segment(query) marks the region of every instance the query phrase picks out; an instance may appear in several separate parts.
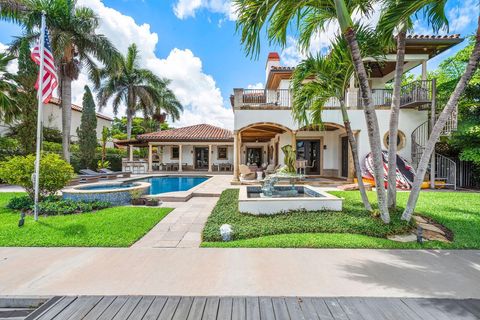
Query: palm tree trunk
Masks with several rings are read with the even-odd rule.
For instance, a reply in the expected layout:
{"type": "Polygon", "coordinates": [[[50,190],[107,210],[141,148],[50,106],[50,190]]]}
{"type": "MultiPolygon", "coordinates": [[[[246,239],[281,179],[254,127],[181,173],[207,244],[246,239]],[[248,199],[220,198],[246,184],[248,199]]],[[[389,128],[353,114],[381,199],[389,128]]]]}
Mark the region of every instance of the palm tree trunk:
{"type": "Polygon", "coordinates": [[[401,26],[402,30],[397,34],[397,48],[396,67],[393,92],[389,128],[389,138],[388,161],[388,191],[387,195],[388,199],[388,206],[391,211],[396,209],[396,173],[397,167],[396,163],[397,147],[397,141],[400,107],[401,87],[402,77],[404,69],[405,48],[406,36],[406,30],[405,26],[401,26]]]}
{"type": "Polygon", "coordinates": [[[344,0],[334,0],[336,8],[337,16],[342,32],[347,42],[355,70],[358,78],[361,91],[364,108],[364,112],[368,131],[369,141],[373,161],[374,173],[378,203],[381,218],[386,223],[390,223],[390,218],[387,205],[387,200],[384,182],[384,171],[378,122],[375,109],[373,104],[372,95],[368,81],[368,76],[364,66],[355,32],[353,28],[353,24],[344,0]]]}
{"type": "Polygon", "coordinates": [[[61,79],[61,97],[62,119],[62,147],[63,157],[65,161],[70,162],[70,144],[71,122],[71,106],[72,96],[71,91],[72,79],[65,75],[61,79]]]}
{"type": "Polygon", "coordinates": [[[131,110],[127,110],[127,123],[126,127],[127,133],[127,139],[131,139],[132,127],[133,121],[133,117],[131,112],[129,111],[131,110]]]}
{"type": "Polygon", "coordinates": [[[474,47],[465,71],[458,83],[447,104],[441,113],[433,128],[429,139],[426,145],[418,166],[413,186],[405,209],[401,219],[409,221],[414,211],[420,194],[421,186],[425,176],[429,162],[431,156],[442,131],[449,117],[458,104],[460,98],[464,91],[466,86],[471,79],[477,68],[480,60],[480,17],[479,15],[476,35],[476,39],[474,47]]]}
{"type": "Polygon", "coordinates": [[[361,170],[358,153],[358,146],[351,127],[349,118],[347,110],[344,101],[340,99],[340,104],[344,125],[350,145],[354,164],[354,169],[355,171],[359,189],[364,207],[368,211],[373,211],[367,195],[363,181],[362,177],[361,170]]]}
{"type": "Polygon", "coordinates": [[[387,200],[384,182],[384,168],[378,122],[375,108],[373,104],[372,94],[368,82],[368,77],[363,63],[355,33],[353,29],[349,29],[344,35],[349,45],[350,50],[355,70],[358,77],[364,107],[364,111],[367,127],[369,139],[369,143],[372,155],[377,196],[380,213],[382,220],[386,223],[390,223],[390,218],[387,205],[387,200]]]}

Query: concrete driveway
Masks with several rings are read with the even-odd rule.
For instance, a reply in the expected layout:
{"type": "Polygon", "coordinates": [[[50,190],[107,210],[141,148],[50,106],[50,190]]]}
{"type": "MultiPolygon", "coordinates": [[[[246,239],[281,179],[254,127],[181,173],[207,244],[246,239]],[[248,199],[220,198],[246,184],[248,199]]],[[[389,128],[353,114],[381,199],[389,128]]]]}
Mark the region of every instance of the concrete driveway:
{"type": "Polygon", "coordinates": [[[176,248],[172,249],[142,248],[110,249],[106,248],[0,248],[0,295],[162,295],[279,296],[358,296],[480,298],[480,251],[351,250],[347,249],[220,249],[176,248]]]}

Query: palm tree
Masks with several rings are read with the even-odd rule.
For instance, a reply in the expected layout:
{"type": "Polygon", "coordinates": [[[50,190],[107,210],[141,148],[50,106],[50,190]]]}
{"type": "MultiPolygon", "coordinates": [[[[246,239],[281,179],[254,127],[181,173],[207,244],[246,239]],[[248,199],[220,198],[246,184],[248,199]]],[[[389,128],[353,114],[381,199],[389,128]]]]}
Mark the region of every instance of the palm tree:
{"type": "Polygon", "coordinates": [[[127,55],[120,57],[118,65],[112,68],[108,67],[100,71],[101,81],[98,93],[99,106],[102,108],[106,106],[109,100],[113,98],[112,103],[114,112],[116,115],[121,104],[126,105],[127,128],[127,139],[131,138],[133,118],[138,111],[143,111],[146,115],[151,114],[155,114],[156,110],[164,110],[172,114],[177,119],[181,106],[170,104],[162,100],[162,96],[167,89],[168,80],[162,79],[149,70],[140,68],[139,65],[139,52],[136,45],[132,44],[128,49],[127,55]]]}
{"type": "Polygon", "coordinates": [[[165,86],[158,88],[158,99],[154,105],[146,106],[141,106],[145,119],[150,118],[155,121],[157,131],[160,127],[165,121],[168,114],[173,122],[179,119],[180,115],[183,110],[183,106],[175,95],[173,91],[166,86],[170,83],[170,80],[164,80],[165,86]]]}
{"type": "MultiPolygon", "coordinates": [[[[336,98],[339,102],[345,128],[351,149],[356,177],[358,181],[359,189],[364,207],[369,211],[373,211],[368,198],[362,178],[357,142],[352,130],[347,109],[345,103],[345,94],[351,78],[354,74],[353,66],[346,47],[347,45],[343,38],[337,38],[334,42],[331,51],[325,56],[310,56],[299,64],[294,71],[292,80],[293,96],[293,116],[299,122],[305,124],[312,123],[321,125],[322,121],[321,116],[325,103],[332,98],[336,98]]],[[[369,30],[365,28],[360,28],[359,32],[362,54],[379,59],[383,56],[383,52],[382,48],[376,40],[375,35],[369,30]]]]}
{"type": "Polygon", "coordinates": [[[338,21],[342,35],[345,37],[361,91],[373,163],[376,186],[378,205],[382,219],[385,223],[389,223],[390,219],[384,182],[383,161],[382,157],[381,144],[378,122],[368,78],[357,39],[356,32],[351,16],[354,11],[366,15],[371,12],[374,1],[319,0],[315,1],[281,0],[235,0],[238,18],[236,28],[240,30],[241,40],[248,54],[254,54],[258,56],[260,45],[260,38],[263,34],[263,26],[268,22],[267,35],[270,41],[285,46],[287,41],[287,33],[292,25],[297,26],[301,45],[303,49],[308,49],[312,37],[316,32],[325,30],[329,22],[338,21]]]}
{"type": "MultiPolygon", "coordinates": [[[[99,23],[97,15],[89,8],[75,6],[76,0],[24,0],[20,1],[6,0],[0,0],[0,19],[17,23],[25,28],[25,38],[30,42],[36,41],[39,36],[38,30],[40,26],[42,11],[46,13],[46,23],[50,33],[53,53],[56,61],[60,83],[59,91],[61,100],[62,114],[62,146],[64,160],[70,161],[71,106],[72,96],[72,82],[78,78],[81,68],[85,67],[91,76],[95,75],[96,65],[93,58],[97,59],[106,66],[117,58],[118,52],[105,36],[94,33],[99,23]]],[[[17,50],[23,38],[19,38],[12,43],[12,49],[17,50]]]]}
{"type": "Polygon", "coordinates": [[[17,85],[13,80],[13,76],[8,72],[7,67],[10,62],[15,59],[15,57],[4,53],[0,53],[0,119],[7,123],[11,122],[20,112],[20,109],[14,96],[17,89],[17,85]]]}
{"type": "MultiPolygon", "coordinates": [[[[425,0],[415,1],[412,5],[412,1],[390,0],[385,0],[385,5],[382,12],[377,29],[383,35],[387,42],[391,42],[394,32],[397,31],[396,38],[396,65],[393,88],[389,128],[389,141],[397,141],[400,107],[401,85],[404,68],[406,37],[407,32],[413,24],[411,17],[421,11],[425,13],[427,22],[432,25],[434,33],[438,32],[442,27],[448,27],[448,21],[445,15],[445,5],[447,0],[425,0]],[[406,12],[405,19],[399,19],[399,12],[406,12]],[[405,7],[408,2],[409,6],[405,7]]],[[[388,183],[387,202],[390,210],[395,210],[396,206],[396,173],[397,167],[396,163],[397,147],[397,143],[390,143],[388,153],[388,183]]]]}
{"type": "Polygon", "coordinates": [[[402,215],[402,219],[409,221],[414,211],[420,194],[421,186],[423,181],[433,152],[436,144],[448,119],[457,106],[460,98],[469,82],[477,69],[480,61],[480,14],[478,17],[477,28],[475,36],[475,42],[473,50],[470,56],[469,61],[463,74],[456,86],[446,105],[440,114],[434,126],[431,131],[429,139],[427,142],[417,168],[415,180],[404,211],[402,215]]]}

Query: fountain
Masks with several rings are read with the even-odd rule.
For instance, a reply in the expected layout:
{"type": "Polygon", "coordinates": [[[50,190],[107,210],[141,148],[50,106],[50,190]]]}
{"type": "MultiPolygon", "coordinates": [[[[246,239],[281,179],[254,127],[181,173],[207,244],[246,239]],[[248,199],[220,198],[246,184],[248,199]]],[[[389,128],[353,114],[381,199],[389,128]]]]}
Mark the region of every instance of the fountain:
{"type": "Polygon", "coordinates": [[[295,168],[295,154],[291,146],[286,146],[282,149],[285,154],[285,167],[275,174],[269,175],[264,179],[261,187],[257,186],[245,186],[240,189],[239,202],[239,211],[256,215],[265,214],[275,214],[298,210],[319,211],[323,210],[336,211],[341,211],[343,199],[336,197],[323,191],[318,188],[310,186],[299,186],[295,185],[296,180],[303,178],[303,175],[297,174],[295,168]],[[291,184],[285,185],[276,185],[281,180],[289,180],[291,184]]]}

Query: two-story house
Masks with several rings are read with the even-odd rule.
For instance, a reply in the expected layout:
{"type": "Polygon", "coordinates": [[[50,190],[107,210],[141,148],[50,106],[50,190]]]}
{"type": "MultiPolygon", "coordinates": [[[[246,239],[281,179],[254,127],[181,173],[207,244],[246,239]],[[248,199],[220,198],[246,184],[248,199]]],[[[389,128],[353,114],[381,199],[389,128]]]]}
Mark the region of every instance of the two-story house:
{"type": "MultiPolygon", "coordinates": [[[[283,164],[283,156],[282,147],[289,144],[295,147],[297,152],[297,159],[306,160],[308,164],[306,171],[307,175],[352,179],[354,178],[353,164],[347,138],[338,104],[333,100],[325,106],[322,117],[324,124],[321,128],[313,126],[301,126],[293,118],[291,112],[292,101],[291,88],[291,78],[294,68],[282,66],[279,55],[274,52],[267,55],[265,89],[250,89],[236,88],[231,98],[234,115],[234,182],[239,180],[239,164],[263,166],[267,164],[283,164]]],[[[417,67],[421,68],[421,80],[412,82],[402,87],[398,137],[397,142],[399,155],[416,165],[428,135],[431,115],[436,106],[435,81],[427,78],[427,65],[429,60],[464,40],[457,35],[443,36],[415,36],[408,36],[406,43],[405,72],[417,67]]],[[[382,149],[388,149],[388,135],[392,90],[388,88],[388,84],[394,77],[396,54],[392,51],[380,62],[367,57],[365,61],[369,66],[370,73],[369,77],[381,135],[383,140],[382,149]]],[[[352,127],[358,141],[360,158],[366,156],[370,151],[366,123],[358,85],[353,78],[346,93],[346,103],[352,127]]],[[[456,121],[454,116],[445,129],[447,133],[456,126],[456,121]]]]}

